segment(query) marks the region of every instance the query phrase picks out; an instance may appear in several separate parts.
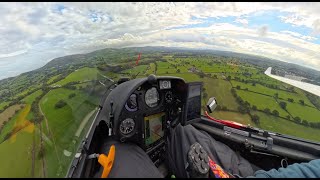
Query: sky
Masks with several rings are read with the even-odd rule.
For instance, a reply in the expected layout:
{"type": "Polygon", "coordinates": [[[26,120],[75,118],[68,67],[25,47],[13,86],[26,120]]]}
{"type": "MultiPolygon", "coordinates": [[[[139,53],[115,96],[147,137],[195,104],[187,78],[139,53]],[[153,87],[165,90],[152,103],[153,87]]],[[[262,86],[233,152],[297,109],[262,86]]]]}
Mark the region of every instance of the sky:
{"type": "Polygon", "coordinates": [[[202,3],[198,2],[135,2],[131,3],[125,2],[96,2],[92,3],[86,2],[27,2],[0,2],[0,79],[17,75],[41,67],[54,58],[72,54],[85,53],[100,49],[107,48],[154,46],[201,48],[230,51],[258,55],[293,63],[320,70],[320,3],[316,2],[209,2],[202,3]]]}

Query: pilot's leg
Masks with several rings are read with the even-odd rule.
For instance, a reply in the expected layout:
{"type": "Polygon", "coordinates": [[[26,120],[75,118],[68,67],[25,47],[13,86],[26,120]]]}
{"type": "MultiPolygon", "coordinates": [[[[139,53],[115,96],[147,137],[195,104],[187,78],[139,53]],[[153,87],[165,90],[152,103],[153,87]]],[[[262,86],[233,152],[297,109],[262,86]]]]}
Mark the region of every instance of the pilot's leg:
{"type": "Polygon", "coordinates": [[[219,165],[226,171],[231,174],[236,174],[244,177],[255,174],[249,162],[236,153],[230,148],[226,145],[213,139],[209,134],[203,131],[199,131],[191,125],[183,126],[179,124],[174,128],[170,130],[170,137],[168,137],[168,160],[169,168],[176,177],[188,177],[186,169],[187,164],[187,154],[189,150],[191,145],[197,142],[202,146],[212,160],[219,165]]]}
{"type": "MultiPolygon", "coordinates": [[[[115,145],[115,160],[108,177],[113,178],[124,178],[128,177],[139,178],[163,178],[163,176],[154,164],[145,151],[141,149],[138,145],[131,143],[121,143],[117,141],[113,140],[109,140],[104,143],[101,153],[108,154],[111,145],[115,145]]],[[[101,177],[102,171],[102,167],[98,173],[97,173],[96,177],[101,177]]]]}

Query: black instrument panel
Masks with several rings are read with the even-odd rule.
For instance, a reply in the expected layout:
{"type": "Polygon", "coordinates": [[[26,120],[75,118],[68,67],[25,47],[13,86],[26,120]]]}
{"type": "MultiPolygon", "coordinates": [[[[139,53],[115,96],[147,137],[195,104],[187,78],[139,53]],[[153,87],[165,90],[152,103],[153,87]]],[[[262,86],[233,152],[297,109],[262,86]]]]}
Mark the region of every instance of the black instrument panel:
{"type": "Polygon", "coordinates": [[[187,94],[187,85],[183,80],[179,79],[167,78],[169,79],[159,79],[154,83],[145,82],[134,90],[127,100],[119,116],[119,125],[117,133],[121,142],[132,141],[137,143],[146,151],[160,143],[163,138],[165,130],[169,123],[181,117],[181,111],[183,108],[187,94]]]}

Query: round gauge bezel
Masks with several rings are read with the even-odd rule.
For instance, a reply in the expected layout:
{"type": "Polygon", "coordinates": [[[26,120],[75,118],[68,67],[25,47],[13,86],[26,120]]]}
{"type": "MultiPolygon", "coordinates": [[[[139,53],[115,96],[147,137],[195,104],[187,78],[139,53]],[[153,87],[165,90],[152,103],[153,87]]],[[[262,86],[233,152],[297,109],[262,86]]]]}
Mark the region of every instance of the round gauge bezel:
{"type": "Polygon", "coordinates": [[[134,131],[136,124],[134,120],[135,119],[129,118],[127,118],[122,121],[121,122],[119,126],[119,130],[121,134],[122,135],[127,137],[132,135],[134,131]],[[129,132],[123,132],[121,129],[122,126],[123,128],[123,123],[127,123],[124,121],[128,121],[129,119],[130,123],[133,123],[133,126],[131,131],[129,132]]]}
{"type": "Polygon", "coordinates": [[[138,96],[137,95],[133,93],[134,94],[131,94],[126,102],[125,106],[126,110],[130,112],[134,112],[138,110],[138,96]],[[136,99],[136,107],[133,109],[128,106],[128,101],[129,101],[131,96],[133,96],[134,95],[136,99]]]}
{"type": "Polygon", "coordinates": [[[146,105],[150,108],[154,108],[158,106],[160,101],[160,94],[157,88],[156,87],[152,87],[150,88],[145,92],[144,99],[146,105]],[[148,104],[146,98],[147,100],[147,94],[151,89],[155,89],[155,91],[157,95],[157,99],[156,103],[153,103],[156,105],[152,106],[151,106],[148,104]]]}
{"type": "Polygon", "coordinates": [[[164,97],[165,101],[167,104],[171,104],[172,103],[174,98],[173,99],[173,95],[172,91],[167,91],[166,93],[165,91],[164,97]],[[167,94],[171,94],[171,101],[168,102],[167,99],[167,94]]]}

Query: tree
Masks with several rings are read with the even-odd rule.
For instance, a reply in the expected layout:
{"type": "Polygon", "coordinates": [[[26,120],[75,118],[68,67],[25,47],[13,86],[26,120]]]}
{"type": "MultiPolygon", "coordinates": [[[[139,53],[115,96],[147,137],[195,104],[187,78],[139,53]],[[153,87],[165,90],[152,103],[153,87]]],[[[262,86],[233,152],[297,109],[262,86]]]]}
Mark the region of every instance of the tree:
{"type": "Polygon", "coordinates": [[[249,107],[250,107],[250,103],[247,101],[245,101],[244,104],[244,106],[249,107]]]}
{"type": "Polygon", "coordinates": [[[256,105],[252,105],[252,110],[257,110],[257,109],[256,105]]]}
{"type": "Polygon", "coordinates": [[[309,121],[309,126],[313,128],[317,128],[316,123],[310,122],[309,121]]]}
{"type": "Polygon", "coordinates": [[[239,107],[238,105],[238,110],[239,112],[244,114],[245,112],[246,114],[246,110],[245,107],[240,105],[239,107]]]}
{"type": "Polygon", "coordinates": [[[70,99],[76,96],[76,94],[75,93],[71,93],[69,96],[69,100],[70,99]]]}
{"type": "Polygon", "coordinates": [[[241,87],[241,86],[237,85],[236,87],[239,91],[241,87]]]}
{"type": "Polygon", "coordinates": [[[302,105],[304,105],[304,100],[299,100],[299,103],[302,105]]]}
{"type": "Polygon", "coordinates": [[[282,101],[278,104],[280,105],[282,109],[286,109],[286,104],[287,106],[286,102],[282,102],[282,101]]]}
{"type": "Polygon", "coordinates": [[[236,100],[239,104],[243,104],[243,101],[241,97],[237,96],[236,100]]]}
{"type": "Polygon", "coordinates": [[[265,108],[264,111],[265,113],[270,114],[270,112],[271,112],[269,108],[265,108]]]}
{"type": "Polygon", "coordinates": [[[55,104],[55,108],[58,109],[63,107],[68,104],[63,100],[60,100],[55,104]]]}
{"type": "Polygon", "coordinates": [[[2,124],[4,127],[6,125],[8,121],[4,121],[2,124]]]}
{"type": "Polygon", "coordinates": [[[309,122],[305,120],[303,120],[302,123],[303,125],[308,126],[309,126],[309,122]]]}
{"type": "Polygon", "coordinates": [[[261,118],[257,115],[255,114],[251,117],[253,122],[257,124],[259,124],[259,119],[261,118]]]}
{"type": "Polygon", "coordinates": [[[65,87],[72,90],[76,90],[78,88],[76,86],[70,85],[66,85],[65,87]]]}
{"type": "Polygon", "coordinates": [[[290,115],[287,115],[286,117],[289,121],[291,119],[290,115]]]}
{"type": "Polygon", "coordinates": [[[226,78],[229,82],[231,80],[231,76],[230,75],[226,78]]]}
{"type": "Polygon", "coordinates": [[[256,83],[252,83],[252,86],[256,86],[256,83]]]}
{"type": "Polygon", "coordinates": [[[289,91],[294,92],[294,87],[292,86],[291,85],[288,89],[289,91]]]}
{"type": "Polygon", "coordinates": [[[180,73],[180,69],[177,69],[176,72],[179,73],[180,73]]]}
{"type": "Polygon", "coordinates": [[[277,100],[278,97],[278,93],[275,93],[274,96],[277,100]]]}
{"type": "Polygon", "coordinates": [[[290,98],[288,98],[289,103],[290,102],[294,102],[294,99],[290,98]]]}
{"type": "Polygon", "coordinates": [[[294,120],[295,122],[300,123],[301,123],[301,118],[297,116],[294,118],[294,120]]]}
{"type": "Polygon", "coordinates": [[[273,112],[273,115],[278,116],[279,116],[279,112],[277,110],[273,110],[272,114],[273,112]]]}

